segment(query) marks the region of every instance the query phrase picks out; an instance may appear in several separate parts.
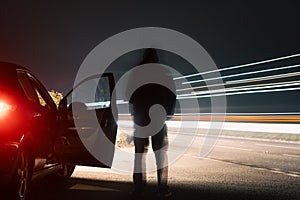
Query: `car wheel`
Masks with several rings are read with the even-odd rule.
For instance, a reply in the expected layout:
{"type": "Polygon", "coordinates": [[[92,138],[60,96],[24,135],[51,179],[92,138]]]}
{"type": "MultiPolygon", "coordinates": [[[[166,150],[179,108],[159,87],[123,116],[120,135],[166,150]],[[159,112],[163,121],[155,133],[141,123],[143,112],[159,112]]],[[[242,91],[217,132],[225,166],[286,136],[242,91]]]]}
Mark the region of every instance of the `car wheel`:
{"type": "Polygon", "coordinates": [[[28,190],[31,177],[32,169],[31,161],[31,157],[29,151],[24,149],[21,149],[18,159],[16,171],[14,183],[14,196],[15,196],[17,200],[27,200],[28,198],[28,190]]]}
{"type": "Polygon", "coordinates": [[[73,164],[63,164],[63,169],[57,172],[57,176],[65,178],[67,178],[71,177],[72,173],[73,174],[75,167],[75,165],[73,164]]]}
{"type": "Polygon", "coordinates": [[[47,176],[47,179],[50,181],[56,182],[59,181],[66,181],[73,173],[75,168],[75,164],[62,164],[62,169],[53,174],[47,176]]]}

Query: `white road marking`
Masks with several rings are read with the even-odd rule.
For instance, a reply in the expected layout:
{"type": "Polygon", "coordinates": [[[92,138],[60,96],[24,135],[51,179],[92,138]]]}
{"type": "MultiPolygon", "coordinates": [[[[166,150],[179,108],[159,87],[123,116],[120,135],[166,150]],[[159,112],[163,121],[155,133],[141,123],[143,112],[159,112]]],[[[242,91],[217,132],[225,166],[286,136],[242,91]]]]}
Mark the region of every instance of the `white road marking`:
{"type": "Polygon", "coordinates": [[[248,149],[235,147],[231,147],[219,145],[216,145],[216,147],[227,148],[228,149],[239,150],[243,151],[252,152],[253,150],[252,149],[248,149]]]}
{"type": "Polygon", "coordinates": [[[267,170],[265,168],[259,167],[254,167],[255,169],[260,170],[267,170]]]}
{"type": "Polygon", "coordinates": [[[300,155],[288,154],[282,154],[282,155],[295,158],[300,158],[300,155]]]}
{"type": "Polygon", "coordinates": [[[293,177],[300,178],[300,172],[286,172],[278,168],[274,168],[270,169],[262,167],[254,166],[256,167],[251,166],[236,162],[229,162],[224,160],[211,158],[204,157],[200,157],[192,154],[186,154],[183,156],[186,156],[198,159],[211,160],[209,161],[223,162],[231,164],[244,166],[246,167],[250,167],[257,170],[262,170],[278,174],[281,174],[287,176],[293,177]]]}
{"type": "MultiPolygon", "coordinates": [[[[284,172],[276,170],[268,170],[274,173],[280,174],[289,175],[284,172]]],[[[267,169],[266,168],[266,170],[267,170],[267,169]]]]}
{"type": "Polygon", "coordinates": [[[293,172],[289,172],[293,174],[300,175],[300,172],[292,171],[293,172]]]}
{"type": "Polygon", "coordinates": [[[277,168],[271,168],[272,170],[277,171],[281,171],[281,169],[277,168]]]}
{"type": "Polygon", "coordinates": [[[289,174],[285,174],[292,177],[298,177],[296,178],[300,177],[300,175],[294,174],[293,174],[287,173],[289,174]]]}
{"type": "Polygon", "coordinates": [[[300,150],[300,147],[295,147],[285,146],[275,145],[263,144],[259,143],[255,143],[255,145],[260,146],[270,147],[281,148],[287,149],[300,150]]]}

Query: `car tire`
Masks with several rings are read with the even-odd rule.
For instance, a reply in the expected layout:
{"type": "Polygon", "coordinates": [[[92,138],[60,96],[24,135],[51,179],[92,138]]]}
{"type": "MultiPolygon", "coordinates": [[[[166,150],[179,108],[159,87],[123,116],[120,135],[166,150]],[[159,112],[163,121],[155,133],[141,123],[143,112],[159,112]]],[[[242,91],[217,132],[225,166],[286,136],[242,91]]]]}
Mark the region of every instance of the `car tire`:
{"type": "Polygon", "coordinates": [[[60,170],[55,173],[51,174],[47,176],[47,180],[51,181],[52,182],[62,182],[66,181],[70,178],[73,173],[75,169],[76,164],[62,164],[62,169],[60,170]]]}
{"type": "Polygon", "coordinates": [[[28,200],[29,198],[29,186],[32,175],[32,166],[33,168],[32,161],[32,156],[29,150],[25,148],[21,148],[18,156],[16,169],[13,180],[12,185],[12,190],[13,199],[20,200],[28,200]]]}

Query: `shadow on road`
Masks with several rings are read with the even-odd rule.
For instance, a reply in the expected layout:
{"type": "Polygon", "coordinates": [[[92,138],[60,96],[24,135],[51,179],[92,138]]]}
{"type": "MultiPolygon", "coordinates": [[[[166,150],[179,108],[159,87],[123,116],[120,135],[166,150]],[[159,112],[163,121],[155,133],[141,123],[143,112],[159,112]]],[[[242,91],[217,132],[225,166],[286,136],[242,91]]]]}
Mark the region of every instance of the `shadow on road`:
{"type": "MultiPolygon", "coordinates": [[[[130,192],[132,189],[132,183],[130,182],[109,181],[103,180],[96,180],[86,179],[72,178],[64,183],[59,184],[57,183],[51,183],[45,180],[35,181],[31,187],[31,191],[30,200],[87,200],[85,199],[92,200],[106,199],[113,200],[130,200],[130,192]]],[[[196,185],[190,184],[170,184],[173,194],[173,200],[198,200],[202,199],[211,200],[234,200],[253,199],[257,200],[262,199],[266,200],[289,199],[298,199],[295,197],[289,197],[282,195],[275,194],[270,191],[262,192],[264,191],[248,191],[244,189],[235,189],[218,185],[196,185]]],[[[156,187],[154,183],[151,183],[147,185],[143,200],[159,199],[156,193],[156,187]]]]}

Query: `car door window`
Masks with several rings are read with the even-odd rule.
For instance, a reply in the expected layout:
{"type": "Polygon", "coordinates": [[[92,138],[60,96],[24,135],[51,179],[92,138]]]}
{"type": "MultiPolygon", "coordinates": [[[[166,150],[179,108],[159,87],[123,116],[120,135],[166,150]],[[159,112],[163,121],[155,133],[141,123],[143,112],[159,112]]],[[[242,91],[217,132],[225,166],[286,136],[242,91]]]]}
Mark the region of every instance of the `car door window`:
{"type": "Polygon", "coordinates": [[[67,101],[68,107],[71,103],[78,102],[83,103],[85,106],[87,110],[95,110],[104,108],[108,108],[111,106],[110,91],[109,78],[107,77],[98,77],[86,81],[78,86],[79,87],[75,88],[73,92],[67,96],[67,101]],[[91,90],[94,90],[95,94],[91,96],[91,90]],[[96,89],[95,87],[96,84],[96,89]]]}
{"type": "Polygon", "coordinates": [[[112,96],[115,83],[112,73],[105,73],[92,76],[85,79],[81,82],[63,98],[59,107],[59,110],[61,114],[60,123],[63,138],[69,142],[67,146],[62,143],[57,143],[56,146],[57,151],[63,161],[67,163],[74,163],[78,165],[83,165],[99,167],[111,167],[114,154],[117,129],[117,124],[114,118],[117,114],[113,115],[113,112],[117,112],[117,110],[112,108],[115,103],[114,97],[112,96]],[[99,155],[93,154],[90,152],[105,152],[99,160],[99,155]]]}
{"type": "Polygon", "coordinates": [[[41,85],[39,81],[30,74],[26,72],[20,71],[18,73],[18,78],[22,88],[28,100],[29,100],[43,107],[52,109],[55,108],[55,105],[48,93],[46,89],[41,85]]]}
{"type": "Polygon", "coordinates": [[[35,91],[37,94],[40,105],[44,107],[47,105],[46,101],[43,97],[36,88],[35,91]]]}
{"type": "Polygon", "coordinates": [[[37,104],[39,103],[38,97],[32,84],[29,78],[25,72],[18,72],[18,79],[21,86],[28,100],[33,102],[37,104]]]}
{"type": "Polygon", "coordinates": [[[52,99],[47,91],[37,79],[31,75],[32,74],[27,73],[28,76],[31,81],[35,91],[36,95],[38,98],[38,103],[43,107],[50,109],[55,109],[56,105],[54,103],[52,99]]]}

